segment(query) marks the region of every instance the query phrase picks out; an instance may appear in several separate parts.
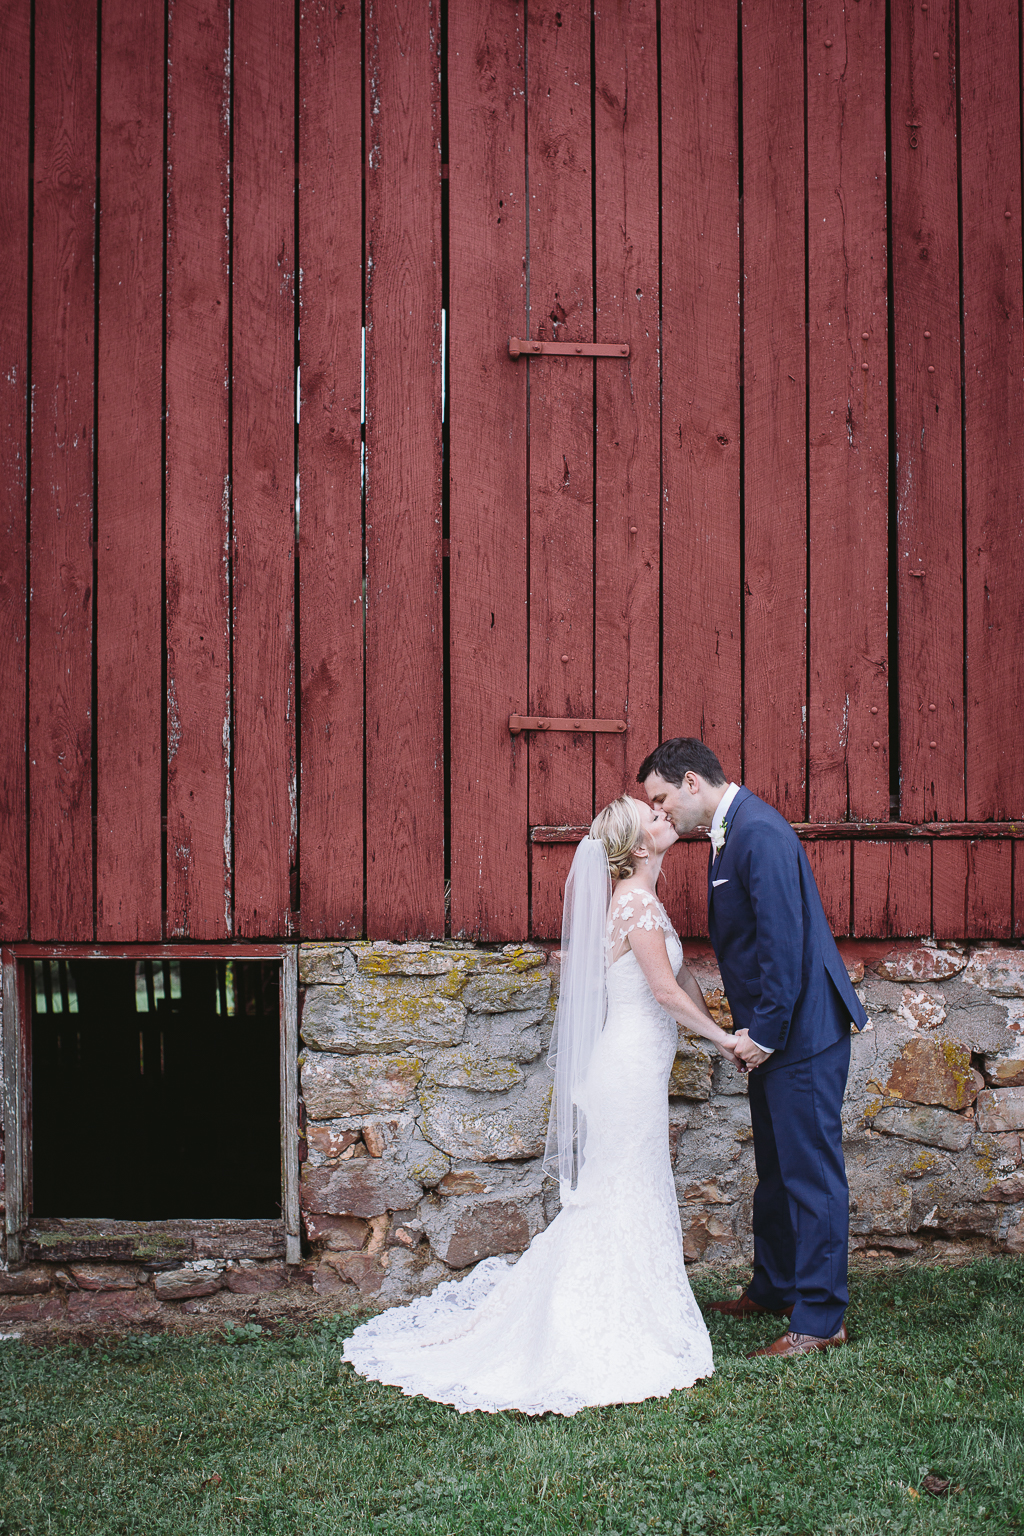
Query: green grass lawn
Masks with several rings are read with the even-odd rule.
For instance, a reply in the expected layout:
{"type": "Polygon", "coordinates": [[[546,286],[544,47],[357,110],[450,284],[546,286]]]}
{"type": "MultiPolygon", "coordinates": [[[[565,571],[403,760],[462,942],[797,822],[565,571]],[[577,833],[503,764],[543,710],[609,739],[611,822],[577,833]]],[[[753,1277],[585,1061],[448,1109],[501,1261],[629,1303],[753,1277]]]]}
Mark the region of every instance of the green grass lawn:
{"type": "MultiPolygon", "coordinates": [[[[90,1346],[0,1344],[0,1533],[143,1533],[147,1536],[240,1532],[336,1536],[340,1533],[644,1533],[649,1536],[707,1533],[1024,1532],[1024,1262],[1007,1258],[951,1269],[909,1267],[854,1277],[849,1348],[791,1363],[746,1360],[745,1351],[776,1336],[773,1319],[737,1324],[709,1315],[718,1371],[710,1383],[641,1405],[590,1410],[571,1419],[465,1415],[362,1380],[338,1359],[352,1319],[266,1336],[253,1324],[224,1336],[126,1336],[90,1346]],[[921,1491],[927,1473],[950,1480],[945,1497],[921,1491]]],[[[709,1275],[694,1286],[702,1302],[721,1294],[721,1279],[709,1275]]]]}

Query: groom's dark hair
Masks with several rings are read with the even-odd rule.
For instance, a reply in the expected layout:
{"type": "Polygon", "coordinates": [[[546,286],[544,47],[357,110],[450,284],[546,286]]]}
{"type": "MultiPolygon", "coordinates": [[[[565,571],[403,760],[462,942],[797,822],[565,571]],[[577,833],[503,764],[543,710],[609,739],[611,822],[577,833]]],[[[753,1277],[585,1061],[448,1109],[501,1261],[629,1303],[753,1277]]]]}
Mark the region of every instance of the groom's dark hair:
{"type": "Polygon", "coordinates": [[[643,762],[638,770],[637,779],[642,785],[651,773],[656,773],[667,782],[680,787],[686,772],[693,772],[699,775],[711,786],[724,785],[726,781],[720,762],[712,750],[697,738],[672,738],[660,744],[643,762]]]}

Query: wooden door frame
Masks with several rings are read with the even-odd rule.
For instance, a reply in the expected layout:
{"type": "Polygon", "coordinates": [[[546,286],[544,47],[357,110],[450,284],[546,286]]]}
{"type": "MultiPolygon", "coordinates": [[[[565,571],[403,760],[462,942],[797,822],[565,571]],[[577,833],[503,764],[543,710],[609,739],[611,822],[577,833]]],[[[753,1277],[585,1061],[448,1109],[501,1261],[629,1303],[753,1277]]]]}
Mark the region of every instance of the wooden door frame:
{"type": "Polygon", "coordinates": [[[25,963],[34,959],[179,960],[270,960],[279,962],[279,1054],[282,1203],[286,1264],[298,1264],[301,1259],[298,1142],[298,945],[274,943],[150,944],[51,944],[23,942],[0,946],[3,1003],[2,1044],[5,1180],[4,1236],[7,1263],[19,1262],[30,1205],[31,1175],[31,1069],[30,1008],[27,1001],[25,963]]]}

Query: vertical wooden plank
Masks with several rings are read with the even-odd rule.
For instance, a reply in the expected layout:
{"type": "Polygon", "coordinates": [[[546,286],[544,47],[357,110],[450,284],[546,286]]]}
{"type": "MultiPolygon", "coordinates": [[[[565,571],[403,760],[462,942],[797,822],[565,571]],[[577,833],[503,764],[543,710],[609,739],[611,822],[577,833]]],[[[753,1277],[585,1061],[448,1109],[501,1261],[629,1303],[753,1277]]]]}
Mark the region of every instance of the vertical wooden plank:
{"type": "Polygon", "coordinates": [[[104,942],[162,938],[161,786],[163,729],[162,676],[162,466],[164,70],[164,14],[142,0],[105,0],[102,10],[101,70],[98,405],[97,416],[97,725],[96,938],[104,942]]]}
{"type": "Polygon", "coordinates": [[[659,893],[678,933],[684,938],[708,937],[708,923],[707,872],[709,844],[703,838],[684,842],[668,852],[659,893]]]}
{"type": "Polygon", "coordinates": [[[1012,846],[1009,840],[982,839],[967,843],[967,869],[964,938],[1009,939],[1012,935],[1012,846]]]}
{"type": "Polygon", "coordinates": [[[167,702],[167,924],[170,937],[222,939],[232,934],[229,529],[230,19],[229,0],[171,0],[168,16],[168,122],[166,308],[166,460],[165,483],[167,702]]]}
{"type": "Polygon", "coordinates": [[[299,1203],[299,1133],[298,1110],[299,1085],[298,1070],[298,945],[288,945],[283,952],[279,982],[280,1031],[279,1042],[280,1120],[282,1144],[282,1211],[286,1249],[286,1264],[301,1263],[301,1233],[299,1203]]]}
{"type": "Polygon", "coordinates": [[[528,693],[527,658],[526,361],[506,357],[507,336],[526,336],[525,27],[522,5],[459,0],[449,6],[450,401],[451,805],[451,933],[510,942],[529,932],[529,889],[527,779],[528,738],[508,734],[508,715],[523,712],[528,693]]]}
{"type": "Polygon", "coordinates": [[[1012,841],[1013,855],[1013,936],[1018,939],[1024,937],[1024,843],[1018,839],[1012,841]]]}
{"type": "Polygon", "coordinates": [[[891,16],[892,231],[895,422],[897,449],[898,571],[894,573],[899,628],[901,816],[909,822],[964,819],[962,507],[958,212],[956,149],[955,22],[952,0],[933,0],[926,12],[920,5],[895,5],[891,16]]]}
{"type": "Polygon", "coordinates": [[[839,936],[850,935],[852,922],[851,891],[851,869],[852,859],[850,842],[808,841],[804,846],[821,898],[827,921],[833,933],[839,936]]]}
{"type": "Polygon", "coordinates": [[[853,897],[852,932],[855,937],[889,936],[888,906],[888,892],[891,850],[891,845],[883,842],[874,843],[858,841],[852,851],[853,875],[853,897]]]}
{"type": "Polygon", "coordinates": [[[931,932],[933,867],[932,850],[926,842],[908,841],[890,843],[889,905],[891,929],[895,936],[923,936],[931,932]]]}
{"type": "Polygon", "coordinates": [[[743,211],[745,511],[744,782],[792,821],[806,815],[806,600],[807,536],[804,194],[805,190],[803,0],[770,0],[764,6],[743,10],[743,211]]]}
{"type": "Polygon", "coordinates": [[[95,0],[69,8],[58,0],[38,0],[35,11],[35,202],[33,227],[32,388],[35,407],[31,441],[29,748],[30,770],[30,925],[33,938],[82,941],[93,937],[92,700],[94,333],[94,202],[96,190],[97,17],[95,0]]]}
{"type": "Polygon", "coordinates": [[[1007,708],[1007,700],[1020,700],[1024,683],[1021,637],[1022,593],[1024,587],[1024,394],[1021,387],[1022,323],[1022,278],[1019,14],[1016,0],[962,0],[959,8],[964,344],[966,699],[966,815],[969,820],[1008,819],[1024,809],[1024,712],[1007,708]]]}
{"type": "Polygon", "coordinates": [[[840,0],[809,0],[807,11],[809,410],[809,590],[808,813],[811,820],[889,819],[887,575],[888,533],[888,368],[886,243],[885,2],[870,0],[850,8],[840,0]]]}
{"type": "Polygon", "coordinates": [[[0,885],[0,938],[28,937],[26,706],[27,595],[26,586],[27,482],[28,298],[29,252],[30,12],[25,0],[4,0],[0,5],[0,691],[0,866],[6,873],[0,885]]]}
{"type": "Polygon", "coordinates": [[[20,1235],[28,1216],[26,1196],[29,1148],[26,1132],[26,1121],[28,1111],[26,1057],[17,962],[12,952],[5,948],[0,953],[0,968],[2,972],[2,1006],[0,1010],[0,1025],[2,1029],[2,1098],[4,1141],[4,1209],[5,1263],[10,1264],[20,1259],[20,1235]]]}
{"type": "MultiPolygon", "coordinates": [[[[543,356],[529,362],[530,414],[530,714],[591,717],[594,702],[593,609],[593,448],[594,362],[543,356]]],[[[529,260],[530,334],[540,340],[591,341],[593,314],[591,159],[591,73],[589,11],[544,2],[529,10],[527,25],[527,135],[530,237],[529,260]]],[[[590,821],[593,809],[594,736],[556,733],[529,741],[529,819],[531,824],[582,824],[590,821]]],[[[534,864],[534,918],[554,898],[535,884],[544,871],[534,864]]]]}
{"type": "Polygon", "coordinates": [[[599,360],[596,370],[595,716],[626,719],[627,734],[595,736],[595,810],[625,791],[637,793],[636,768],[659,738],[660,481],[659,456],[659,157],[656,7],[652,0],[611,0],[594,11],[594,167],[596,292],[596,341],[629,343],[629,361],[599,360]]]}
{"type": "Polygon", "coordinates": [[[441,543],[441,333],[439,23],[434,0],[423,6],[404,0],[373,0],[367,12],[366,349],[367,575],[366,687],[367,753],[367,932],[372,937],[438,936],[444,934],[444,780],[441,543]]]}
{"type": "Polygon", "coordinates": [[[932,860],[930,844],[922,841],[900,842],[858,842],[853,845],[853,934],[858,937],[902,937],[928,935],[932,925],[932,860]]]}
{"type": "Polygon", "coordinates": [[[933,843],[933,886],[932,895],[933,925],[932,930],[936,940],[964,938],[966,932],[966,913],[968,858],[968,846],[966,842],[937,838],[933,843]]]}
{"type": "Polygon", "coordinates": [[[295,419],[294,244],[294,11],[271,0],[253,0],[234,12],[234,222],[232,356],[234,808],[234,896],[236,933],[246,937],[286,935],[291,929],[290,879],[296,840],[294,621],[294,426],[295,419]]]}
{"type": "Polygon", "coordinates": [[[564,887],[576,848],[575,844],[531,845],[530,869],[532,897],[529,932],[532,938],[557,941],[561,934],[564,887]]]}
{"type": "Polygon", "coordinates": [[[714,0],[697,0],[694,5],[661,7],[662,417],[663,526],[662,530],[663,648],[661,736],[698,735],[710,745],[737,780],[742,777],[740,306],[738,32],[714,0]]]}
{"type": "Polygon", "coordinates": [[[302,932],[310,938],[360,934],[363,921],[363,545],[361,487],[362,166],[361,143],[361,19],[359,6],[338,7],[327,0],[303,0],[300,12],[299,222],[301,287],[300,355],[302,396],[299,426],[300,524],[301,785],[299,830],[302,932]]]}

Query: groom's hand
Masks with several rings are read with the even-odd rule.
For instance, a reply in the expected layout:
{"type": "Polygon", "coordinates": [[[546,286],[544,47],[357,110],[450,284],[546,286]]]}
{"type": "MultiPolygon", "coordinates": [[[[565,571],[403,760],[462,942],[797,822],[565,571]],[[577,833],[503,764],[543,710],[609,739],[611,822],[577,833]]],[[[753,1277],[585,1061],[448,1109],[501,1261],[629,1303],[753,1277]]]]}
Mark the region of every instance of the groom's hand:
{"type": "Polygon", "coordinates": [[[749,1070],[757,1067],[768,1058],[769,1053],[762,1050],[749,1038],[749,1033],[747,1029],[736,1030],[733,1036],[733,1048],[736,1055],[745,1065],[749,1070]]]}

